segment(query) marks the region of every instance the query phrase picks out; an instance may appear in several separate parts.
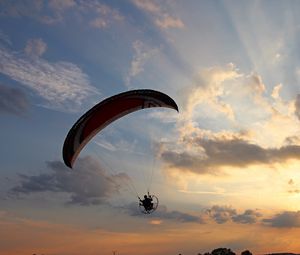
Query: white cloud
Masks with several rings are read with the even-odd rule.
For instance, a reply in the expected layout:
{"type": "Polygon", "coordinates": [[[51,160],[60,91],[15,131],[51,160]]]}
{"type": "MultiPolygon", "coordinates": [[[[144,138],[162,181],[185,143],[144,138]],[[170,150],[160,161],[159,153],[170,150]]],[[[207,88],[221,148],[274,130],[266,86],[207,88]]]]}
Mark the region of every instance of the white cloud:
{"type": "Polygon", "coordinates": [[[127,75],[125,78],[125,82],[127,86],[130,85],[132,79],[144,71],[144,66],[149,59],[150,59],[157,54],[158,54],[159,50],[160,49],[154,48],[150,48],[145,44],[138,40],[133,43],[134,54],[132,62],[131,60],[130,70],[129,70],[127,75]]]}
{"type": "Polygon", "coordinates": [[[197,80],[190,90],[189,89],[185,96],[184,113],[184,119],[188,120],[192,119],[195,112],[197,106],[201,104],[205,104],[215,111],[221,113],[225,114],[229,119],[234,120],[234,112],[230,105],[221,99],[225,94],[225,87],[224,83],[230,81],[234,80],[242,76],[241,75],[233,64],[229,63],[225,68],[215,67],[203,70],[199,75],[197,80]]]}
{"type": "Polygon", "coordinates": [[[97,18],[93,20],[90,22],[90,24],[91,26],[102,29],[102,28],[106,28],[108,25],[107,21],[105,19],[101,18],[97,18]]]}
{"type": "Polygon", "coordinates": [[[119,11],[105,4],[101,3],[97,1],[79,1],[77,5],[77,9],[81,14],[84,13],[89,13],[93,18],[89,21],[89,25],[96,28],[103,29],[109,27],[112,23],[117,22],[124,20],[124,18],[120,13],[119,11]]]}
{"type": "Polygon", "coordinates": [[[167,15],[164,15],[164,17],[159,19],[156,19],[155,24],[161,28],[165,29],[172,28],[183,28],[184,26],[184,24],[181,19],[172,17],[167,15]]]}
{"type": "Polygon", "coordinates": [[[39,57],[43,55],[45,52],[47,48],[47,44],[40,38],[36,38],[38,39],[31,39],[27,41],[27,44],[24,50],[27,55],[35,57],[39,57]]]}
{"type": "Polygon", "coordinates": [[[252,73],[248,74],[242,73],[231,63],[224,67],[213,67],[201,71],[193,83],[181,94],[182,100],[181,114],[177,124],[179,138],[177,137],[162,146],[160,155],[167,169],[194,173],[215,175],[226,174],[229,168],[244,169],[253,166],[275,167],[279,164],[284,164],[294,160],[299,160],[299,141],[300,127],[297,119],[298,99],[286,101],[281,98],[279,91],[283,85],[278,85],[268,94],[261,75],[252,73]]]}
{"type": "Polygon", "coordinates": [[[163,6],[162,3],[158,4],[158,2],[153,0],[133,0],[133,3],[139,8],[149,13],[152,17],[154,21],[155,25],[162,29],[177,28],[179,29],[184,28],[184,23],[180,18],[172,16],[166,9],[166,6],[163,6]]]}
{"type": "Polygon", "coordinates": [[[272,98],[276,99],[280,98],[280,92],[282,88],[282,84],[280,84],[276,85],[273,89],[272,94],[271,93],[272,98]]]}
{"type": "MultiPolygon", "coordinates": [[[[37,57],[32,59],[23,54],[16,52],[4,47],[0,47],[0,72],[23,85],[32,90],[38,95],[45,100],[42,105],[49,108],[64,111],[77,111],[85,100],[91,96],[99,93],[95,87],[91,86],[87,75],[77,66],[69,62],[64,62],[62,61],[54,63],[48,62],[47,60],[37,57]]],[[[38,51],[35,46],[28,50],[30,53],[35,52],[37,55],[42,53],[44,47],[40,47],[38,51]]]]}
{"type": "Polygon", "coordinates": [[[151,0],[135,0],[133,1],[136,6],[139,7],[139,8],[152,13],[159,13],[161,12],[161,8],[160,7],[155,1],[151,0]]]}

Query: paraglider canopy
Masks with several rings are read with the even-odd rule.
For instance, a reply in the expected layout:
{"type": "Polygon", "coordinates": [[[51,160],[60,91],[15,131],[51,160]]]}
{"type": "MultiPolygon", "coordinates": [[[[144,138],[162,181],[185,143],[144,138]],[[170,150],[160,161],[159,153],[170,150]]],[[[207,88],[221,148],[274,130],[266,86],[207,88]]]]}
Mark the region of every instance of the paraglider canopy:
{"type": "Polygon", "coordinates": [[[148,89],[143,89],[141,90],[132,90],[110,97],[97,104],[83,115],[79,119],[70,130],[65,140],[63,147],[63,158],[65,163],[68,167],[72,168],[75,161],[80,152],[89,141],[94,136],[108,125],[114,121],[132,112],[146,108],[159,107],[164,107],[173,109],[178,111],[178,106],[172,98],[161,92],[148,89]]]}

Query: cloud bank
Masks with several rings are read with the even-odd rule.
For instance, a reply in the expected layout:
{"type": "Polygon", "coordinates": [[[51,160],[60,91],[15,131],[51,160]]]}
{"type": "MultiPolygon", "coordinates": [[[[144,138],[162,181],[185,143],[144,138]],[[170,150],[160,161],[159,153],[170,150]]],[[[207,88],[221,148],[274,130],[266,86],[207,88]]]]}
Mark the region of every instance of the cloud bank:
{"type": "Polygon", "coordinates": [[[220,206],[216,205],[207,210],[207,211],[211,219],[213,219],[216,223],[221,224],[223,224],[230,221],[241,224],[253,224],[257,222],[259,218],[263,215],[256,210],[248,209],[246,210],[242,213],[237,213],[236,209],[226,206],[220,206]]]}
{"type": "Polygon", "coordinates": [[[294,145],[283,146],[279,148],[264,148],[258,145],[249,143],[250,142],[240,139],[232,139],[228,140],[195,138],[193,141],[193,146],[198,147],[198,150],[203,152],[198,154],[194,154],[187,152],[179,152],[168,150],[162,152],[161,157],[169,167],[174,167],[179,169],[188,170],[201,174],[214,174],[218,172],[220,168],[225,166],[240,167],[245,167],[257,164],[272,164],[278,162],[285,162],[291,159],[300,159],[300,146],[294,145]]]}
{"type": "Polygon", "coordinates": [[[284,211],[286,212],[279,213],[272,217],[273,218],[263,219],[263,223],[269,226],[279,228],[296,228],[300,227],[300,211],[295,211],[297,212],[291,211],[284,211]]]}
{"type": "MultiPolygon", "coordinates": [[[[166,206],[162,205],[159,205],[156,211],[149,215],[149,217],[162,220],[170,220],[183,223],[197,223],[201,224],[205,222],[201,216],[202,215],[195,215],[183,212],[176,210],[169,210],[166,206]]],[[[137,203],[131,203],[126,209],[125,207],[125,212],[132,216],[142,217],[144,216],[139,210],[137,203]]]]}
{"type": "Polygon", "coordinates": [[[245,74],[241,73],[234,64],[230,63],[223,67],[218,66],[201,70],[192,83],[186,90],[181,92],[181,114],[176,126],[179,138],[171,139],[161,146],[160,156],[167,168],[193,172],[200,174],[219,174],[224,167],[244,168],[256,165],[273,166],[277,163],[285,163],[293,159],[300,160],[299,134],[300,130],[297,118],[300,107],[300,97],[288,101],[281,98],[280,91],[282,84],[274,86],[270,96],[267,92],[266,87],[261,76],[255,73],[245,74]]]}
{"type": "Polygon", "coordinates": [[[14,195],[28,195],[39,192],[51,192],[64,193],[68,194],[70,198],[67,202],[67,204],[80,205],[85,206],[102,204],[106,202],[107,198],[116,193],[118,193],[120,187],[124,181],[128,181],[129,177],[125,174],[119,173],[121,174],[112,175],[106,172],[101,166],[98,161],[90,157],[79,158],[76,165],[72,171],[61,162],[57,161],[48,162],[47,164],[49,172],[38,175],[29,176],[27,175],[20,175],[21,180],[19,184],[11,189],[11,193],[14,195]]]}

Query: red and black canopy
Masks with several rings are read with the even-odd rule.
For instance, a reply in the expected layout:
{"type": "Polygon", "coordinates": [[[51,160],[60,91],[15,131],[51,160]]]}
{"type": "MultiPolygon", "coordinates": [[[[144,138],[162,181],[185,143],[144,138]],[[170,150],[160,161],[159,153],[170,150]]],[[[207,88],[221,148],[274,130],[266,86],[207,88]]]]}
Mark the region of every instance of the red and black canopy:
{"type": "Polygon", "coordinates": [[[66,165],[71,168],[79,153],[88,142],[94,136],[101,130],[114,121],[130,113],[141,109],[155,107],[164,107],[173,109],[178,111],[178,107],[174,100],[167,95],[161,92],[147,89],[141,90],[134,90],[115,95],[104,100],[96,105],[84,114],[73,126],[70,130],[65,140],[63,147],[63,158],[66,165]]]}

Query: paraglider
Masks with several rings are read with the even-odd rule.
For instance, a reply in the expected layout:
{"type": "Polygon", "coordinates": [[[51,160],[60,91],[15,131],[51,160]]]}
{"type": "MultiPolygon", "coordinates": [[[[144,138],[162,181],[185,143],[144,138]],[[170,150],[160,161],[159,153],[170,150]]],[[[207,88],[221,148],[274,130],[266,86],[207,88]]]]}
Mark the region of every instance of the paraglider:
{"type": "MultiPolygon", "coordinates": [[[[70,130],[64,142],[63,149],[63,159],[65,164],[70,168],[72,168],[80,152],[89,141],[99,132],[116,120],[130,113],[147,108],[164,107],[173,109],[178,112],[178,106],[172,98],[161,92],[148,89],[142,89],[140,90],[133,90],[121,93],[108,98],[102,101],[93,107],[80,117],[70,130]]],[[[158,200],[156,196],[152,195],[151,196],[148,191],[148,197],[146,194],[146,199],[144,203],[140,199],[140,208],[142,207],[144,213],[151,213],[158,207],[158,200]]]]}
{"type": "Polygon", "coordinates": [[[145,214],[149,214],[153,212],[157,209],[158,205],[158,199],[155,195],[151,195],[150,196],[149,191],[147,195],[144,195],[144,199],[143,200],[139,197],[138,197],[140,202],[139,203],[139,207],[141,212],[145,214]]]}

